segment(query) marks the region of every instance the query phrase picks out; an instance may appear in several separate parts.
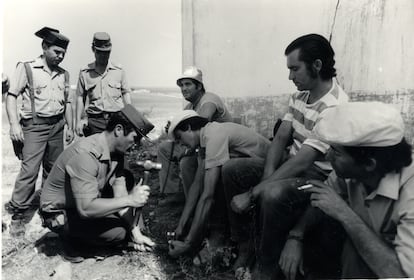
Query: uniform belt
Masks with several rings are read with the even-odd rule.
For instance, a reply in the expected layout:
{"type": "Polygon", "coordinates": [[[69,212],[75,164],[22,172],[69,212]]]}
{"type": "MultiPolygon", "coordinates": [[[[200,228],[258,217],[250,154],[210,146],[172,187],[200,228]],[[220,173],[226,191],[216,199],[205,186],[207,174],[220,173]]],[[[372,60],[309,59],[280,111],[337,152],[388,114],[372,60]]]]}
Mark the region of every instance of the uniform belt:
{"type": "Polygon", "coordinates": [[[57,115],[49,117],[41,117],[37,116],[36,119],[35,123],[32,118],[30,119],[23,119],[21,120],[22,124],[26,126],[29,125],[36,123],[37,124],[48,124],[52,125],[57,123],[61,120],[63,119],[63,114],[58,114],[60,115],[57,115]]]}
{"type": "Polygon", "coordinates": [[[101,112],[103,113],[93,114],[87,114],[88,118],[98,118],[107,120],[113,115],[118,112],[101,112]]]}

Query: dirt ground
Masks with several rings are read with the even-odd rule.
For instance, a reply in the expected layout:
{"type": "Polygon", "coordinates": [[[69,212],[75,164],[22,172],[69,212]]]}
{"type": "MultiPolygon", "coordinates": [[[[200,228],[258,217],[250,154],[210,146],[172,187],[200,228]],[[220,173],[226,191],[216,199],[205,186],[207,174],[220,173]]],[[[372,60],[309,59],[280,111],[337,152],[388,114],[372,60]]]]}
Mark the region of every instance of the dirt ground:
{"type": "MultiPolygon", "coordinates": [[[[2,208],[2,279],[30,280],[37,279],[81,280],[136,279],[234,279],[234,274],[229,269],[231,259],[235,256],[229,251],[221,251],[213,255],[207,246],[203,251],[203,257],[194,263],[192,258],[171,259],[168,255],[166,232],[175,230],[183,205],[173,204],[158,206],[159,196],[158,174],[152,172],[150,177],[151,195],[148,203],[144,208],[143,214],[146,227],[145,233],[153,239],[157,245],[153,251],[147,253],[125,250],[100,252],[80,263],[74,264],[63,260],[61,256],[62,245],[56,235],[41,226],[41,222],[39,217],[36,213],[26,228],[26,234],[18,239],[9,235],[10,216],[2,208]]],[[[2,130],[2,205],[10,199],[15,179],[19,169],[20,163],[14,155],[9,137],[9,130],[3,111],[2,130]]],[[[144,142],[144,146],[129,155],[130,162],[141,158],[156,160],[156,152],[157,144],[144,142]]],[[[143,170],[132,168],[137,179],[143,176],[143,170]]]]}

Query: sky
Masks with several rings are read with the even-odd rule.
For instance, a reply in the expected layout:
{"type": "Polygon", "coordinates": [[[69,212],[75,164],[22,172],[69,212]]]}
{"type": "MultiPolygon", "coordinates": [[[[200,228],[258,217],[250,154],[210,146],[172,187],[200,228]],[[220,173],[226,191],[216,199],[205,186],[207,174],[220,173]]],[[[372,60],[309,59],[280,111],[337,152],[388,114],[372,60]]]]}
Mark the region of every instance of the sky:
{"type": "Polygon", "coordinates": [[[121,65],[125,68],[130,85],[140,87],[175,87],[175,81],[181,70],[181,0],[2,0],[2,72],[12,77],[16,62],[32,60],[41,54],[41,39],[35,36],[35,32],[45,26],[59,29],[61,33],[68,37],[70,41],[66,56],[61,66],[70,72],[71,78],[71,84],[76,84],[80,68],[93,61],[94,57],[91,48],[92,39],[95,32],[104,31],[110,34],[113,46],[111,60],[121,65]]]}

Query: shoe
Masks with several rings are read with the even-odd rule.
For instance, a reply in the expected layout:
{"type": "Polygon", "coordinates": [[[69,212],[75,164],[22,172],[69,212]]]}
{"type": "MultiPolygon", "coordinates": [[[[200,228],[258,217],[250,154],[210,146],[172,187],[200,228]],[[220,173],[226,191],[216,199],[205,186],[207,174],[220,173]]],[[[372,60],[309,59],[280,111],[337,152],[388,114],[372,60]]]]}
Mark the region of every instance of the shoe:
{"type": "Polygon", "coordinates": [[[18,218],[16,219],[13,214],[13,216],[11,222],[10,221],[9,232],[10,236],[18,238],[19,237],[24,237],[25,233],[25,228],[26,222],[22,219],[18,218]]]}
{"type": "Polygon", "coordinates": [[[85,259],[77,248],[79,245],[76,244],[68,237],[59,236],[62,244],[62,250],[61,255],[63,259],[69,262],[74,263],[80,263],[84,261],[85,259]]]}

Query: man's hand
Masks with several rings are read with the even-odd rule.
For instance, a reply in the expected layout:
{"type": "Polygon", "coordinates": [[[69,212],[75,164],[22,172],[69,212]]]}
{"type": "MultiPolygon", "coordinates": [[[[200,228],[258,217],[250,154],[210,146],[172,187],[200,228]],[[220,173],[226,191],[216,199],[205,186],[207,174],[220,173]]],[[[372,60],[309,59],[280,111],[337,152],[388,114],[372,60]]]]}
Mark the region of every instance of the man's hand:
{"type": "Polygon", "coordinates": [[[231,209],[232,207],[233,211],[240,214],[246,211],[250,208],[251,204],[251,194],[250,192],[246,192],[241,194],[236,195],[232,198],[231,205],[231,209]]]}
{"type": "Polygon", "coordinates": [[[286,242],[280,257],[279,262],[280,267],[285,276],[287,280],[296,280],[296,275],[298,271],[304,276],[303,261],[303,245],[300,241],[293,239],[288,239],[286,242]]]}
{"type": "Polygon", "coordinates": [[[150,187],[146,185],[142,185],[142,179],[141,179],[138,184],[134,187],[129,195],[129,196],[131,200],[131,207],[137,207],[135,208],[141,207],[145,205],[148,199],[150,188],[150,187]]]}
{"type": "Polygon", "coordinates": [[[134,249],[139,251],[146,252],[152,251],[152,249],[155,244],[150,238],[142,234],[138,226],[135,226],[131,231],[131,235],[134,249]]]}
{"type": "Polygon", "coordinates": [[[67,144],[70,144],[74,139],[74,133],[72,129],[68,129],[66,132],[66,139],[65,139],[67,144]]]}
{"type": "Polygon", "coordinates": [[[175,258],[185,254],[191,251],[191,246],[188,242],[175,240],[171,240],[170,242],[169,240],[169,254],[170,256],[175,258]]]}
{"type": "Polygon", "coordinates": [[[318,180],[309,180],[308,183],[314,186],[310,188],[303,191],[311,193],[310,199],[311,201],[311,205],[320,209],[325,213],[335,219],[341,222],[341,215],[345,215],[348,209],[349,211],[350,209],[348,205],[338,194],[334,189],[318,180]]]}
{"type": "Polygon", "coordinates": [[[179,224],[174,232],[175,232],[175,238],[177,239],[181,239],[183,236],[183,227],[180,225],[179,224]]]}
{"type": "Polygon", "coordinates": [[[85,122],[86,121],[82,119],[76,122],[76,126],[75,131],[78,136],[82,136],[84,135],[83,131],[84,127],[88,124],[85,122]]]}
{"type": "Polygon", "coordinates": [[[18,123],[12,123],[14,124],[10,124],[10,137],[12,141],[20,142],[24,142],[24,135],[20,124],[18,123]]]}

